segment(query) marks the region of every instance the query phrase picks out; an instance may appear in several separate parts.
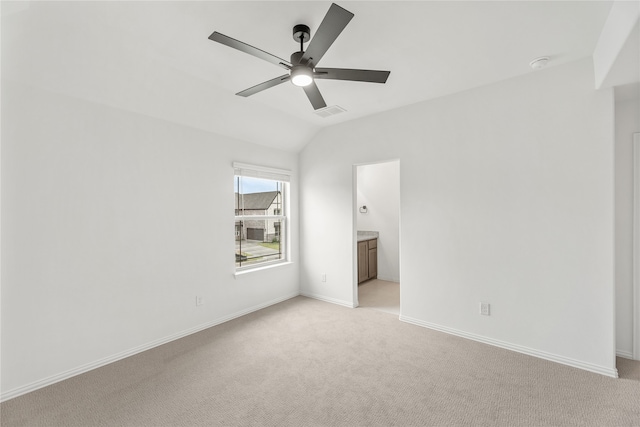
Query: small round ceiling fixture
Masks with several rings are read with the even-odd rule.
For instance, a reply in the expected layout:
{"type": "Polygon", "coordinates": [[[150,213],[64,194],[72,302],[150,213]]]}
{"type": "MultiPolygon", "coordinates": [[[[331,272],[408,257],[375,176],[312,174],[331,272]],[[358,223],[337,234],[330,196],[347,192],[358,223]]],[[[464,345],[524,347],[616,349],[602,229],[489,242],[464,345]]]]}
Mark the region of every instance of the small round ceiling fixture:
{"type": "Polygon", "coordinates": [[[539,57],[530,62],[530,64],[531,68],[535,70],[539,70],[545,67],[546,67],[547,64],[549,60],[549,57],[539,57]]]}

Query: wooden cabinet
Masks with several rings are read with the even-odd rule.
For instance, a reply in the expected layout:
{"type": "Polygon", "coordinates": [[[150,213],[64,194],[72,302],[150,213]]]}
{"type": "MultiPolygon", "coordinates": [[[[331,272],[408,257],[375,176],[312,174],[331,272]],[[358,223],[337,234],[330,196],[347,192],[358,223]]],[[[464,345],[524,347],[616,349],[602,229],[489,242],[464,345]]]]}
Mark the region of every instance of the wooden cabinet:
{"type": "Polygon", "coordinates": [[[368,269],[369,279],[376,278],[377,278],[377,247],[373,248],[369,248],[368,253],[368,269]]]}
{"type": "Polygon", "coordinates": [[[367,241],[358,242],[358,283],[368,279],[368,245],[367,241]]]}
{"type": "Polygon", "coordinates": [[[361,283],[367,280],[372,279],[377,277],[377,239],[372,239],[358,242],[358,283],[361,283]]]}

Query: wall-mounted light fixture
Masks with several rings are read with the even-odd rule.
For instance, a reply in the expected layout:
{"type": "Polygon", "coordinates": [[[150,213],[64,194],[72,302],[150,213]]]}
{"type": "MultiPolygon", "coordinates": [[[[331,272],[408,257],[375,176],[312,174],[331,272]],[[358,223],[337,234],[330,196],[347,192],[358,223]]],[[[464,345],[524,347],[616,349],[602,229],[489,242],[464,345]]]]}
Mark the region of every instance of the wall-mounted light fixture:
{"type": "Polygon", "coordinates": [[[367,213],[368,211],[368,209],[366,205],[364,205],[359,208],[360,213],[367,213]]]}

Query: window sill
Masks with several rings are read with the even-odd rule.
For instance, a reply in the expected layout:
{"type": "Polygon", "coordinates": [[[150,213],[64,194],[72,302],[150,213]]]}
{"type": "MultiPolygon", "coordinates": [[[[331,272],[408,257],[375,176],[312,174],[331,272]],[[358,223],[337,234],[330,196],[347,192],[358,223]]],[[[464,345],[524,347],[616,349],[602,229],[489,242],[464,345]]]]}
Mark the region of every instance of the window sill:
{"type": "Polygon", "coordinates": [[[272,264],[260,266],[253,268],[249,268],[245,270],[239,270],[234,273],[234,278],[246,275],[252,273],[271,269],[286,266],[294,264],[290,261],[285,261],[272,264]]]}

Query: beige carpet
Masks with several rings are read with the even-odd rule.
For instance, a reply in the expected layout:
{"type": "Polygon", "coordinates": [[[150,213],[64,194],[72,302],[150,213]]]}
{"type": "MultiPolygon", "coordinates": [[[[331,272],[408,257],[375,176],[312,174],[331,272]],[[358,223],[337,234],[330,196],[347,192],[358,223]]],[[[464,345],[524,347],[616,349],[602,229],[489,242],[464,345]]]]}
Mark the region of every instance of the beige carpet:
{"type": "Polygon", "coordinates": [[[398,283],[376,279],[373,279],[362,283],[358,287],[358,297],[359,307],[370,308],[400,316],[400,286],[398,283]]]}
{"type": "Polygon", "coordinates": [[[282,303],[9,401],[0,405],[2,426],[369,426],[435,426],[458,425],[481,426],[554,425],[625,426],[640,425],[640,363],[619,359],[619,370],[624,379],[614,379],[400,322],[396,316],[370,309],[350,309],[298,296],[282,303]]]}

